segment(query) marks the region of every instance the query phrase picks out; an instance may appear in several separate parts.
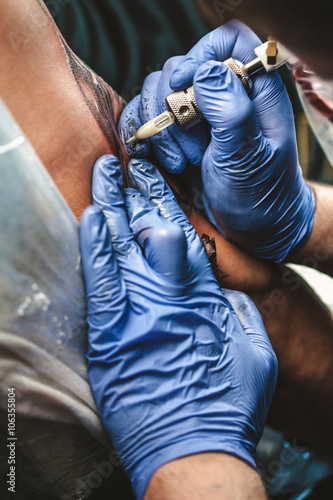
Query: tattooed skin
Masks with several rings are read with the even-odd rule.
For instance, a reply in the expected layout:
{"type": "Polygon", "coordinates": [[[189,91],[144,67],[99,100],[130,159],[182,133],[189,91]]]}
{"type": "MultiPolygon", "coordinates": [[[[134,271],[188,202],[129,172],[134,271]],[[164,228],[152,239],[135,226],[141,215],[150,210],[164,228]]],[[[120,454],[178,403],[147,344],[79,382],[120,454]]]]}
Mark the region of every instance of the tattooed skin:
{"type": "MultiPolygon", "coordinates": [[[[111,87],[86,64],[77,56],[72,51],[64,39],[58,28],[54,25],[66,55],[68,63],[74,79],[86,104],[90,110],[95,120],[107,141],[111,149],[120,160],[123,166],[127,164],[127,156],[118,134],[117,125],[122,111],[126,103],[111,87]]],[[[45,3],[39,0],[36,0],[38,4],[46,15],[53,23],[53,19],[47,8],[47,0],[45,3]]],[[[126,172],[124,172],[126,180],[127,178],[126,172]]]]}
{"type": "Polygon", "coordinates": [[[116,125],[119,121],[121,109],[126,105],[121,97],[117,95],[103,79],[97,75],[74,54],[62,38],[63,46],[66,52],[67,58],[74,78],[86,103],[104,135],[107,139],[115,154],[123,163],[124,157],[124,150],[120,141],[116,125]],[[117,114],[114,113],[114,99],[118,102],[120,106],[116,106],[117,110],[117,114]]]}

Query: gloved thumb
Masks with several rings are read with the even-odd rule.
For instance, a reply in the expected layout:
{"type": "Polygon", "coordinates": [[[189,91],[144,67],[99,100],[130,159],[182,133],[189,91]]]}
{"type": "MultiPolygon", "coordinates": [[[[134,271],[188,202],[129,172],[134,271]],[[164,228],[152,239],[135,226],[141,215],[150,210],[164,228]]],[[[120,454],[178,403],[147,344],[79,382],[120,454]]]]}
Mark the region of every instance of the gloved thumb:
{"type": "Polygon", "coordinates": [[[185,235],[181,226],[161,216],[158,209],[151,201],[146,199],[142,194],[129,187],[126,191],[126,196],[125,200],[129,217],[129,224],[135,238],[144,252],[145,257],[148,263],[153,270],[167,278],[178,283],[183,283],[187,272],[187,244],[185,235]]]}
{"type": "Polygon", "coordinates": [[[212,127],[212,143],[223,155],[237,157],[238,155],[244,160],[244,156],[251,155],[260,145],[262,135],[257,123],[254,106],[246,91],[238,78],[227,65],[218,61],[208,61],[200,66],[196,71],[193,82],[196,100],[200,110],[212,127]]]}
{"type": "Polygon", "coordinates": [[[269,362],[272,369],[273,376],[276,380],[277,370],[277,360],[272,347],[265,327],[261,316],[252,299],[243,293],[226,289],[222,289],[224,295],[229,301],[233,308],[245,334],[247,335],[269,362]]]}

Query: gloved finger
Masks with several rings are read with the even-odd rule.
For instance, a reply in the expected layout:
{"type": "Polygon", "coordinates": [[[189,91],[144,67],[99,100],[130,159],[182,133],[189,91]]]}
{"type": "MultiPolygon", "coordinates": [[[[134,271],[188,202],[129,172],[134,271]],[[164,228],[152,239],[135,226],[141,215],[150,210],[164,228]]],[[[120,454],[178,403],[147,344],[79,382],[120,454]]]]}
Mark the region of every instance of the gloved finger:
{"type": "Polygon", "coordinates": [[[187,264],[189,268],[200,267],[205,268],[209,267],[209,262],[204,250],[202,243],[197,233],[179,205],[172,191],[161,174],[156,167],[143,158],[142,160],[131,160],[128,167],[129,178],[131,186],[139,191],[143,197],[152,202],[159,210],[160,215],[172,222],[181,226],[184,232],[187,242],[187,264]]]}
{"type": "Polygon", "coordinates": [[[94,205],[98,206],[104,212],[111,234],[112,243],[116,252],[127,254],[134,243],[133,235],[129,227],[125,204],[123,194],[123,185],[122,170],[120,162],[117,158],[111,155],[105,155],[97,161],[94,168],[92,188],[94,205]]]}
{"type": "Polygon", "coordinates": [[[276,358],[261,316],[252,299],[244,293],[226,289],[222,289],[223,294],[229,301],[232,306],[243,329],[246,334],[251,340],[260,350],[266,357],[269,356],[272,358],[272,363],[277,363],[276,358]]]}
{"type": "Polygon", "coordinates": [[[270,388],[268,395],[269,399],[271,399],[273,395],[277,380],[278,370],[278,361],[270,341],[261,316],[253,301],[247,295],[243,293],[225,289],[222,289],[222,292],[229,301],[232,306],[245,333],[257,348],[262,356],[266,361],[268,369],[268,375],[266,379],[267,387],[270,388]]]}
{"type": "Polygon", "coordinates": [[[289,140],[293,140],[294,120],[294,116],[292,106],[286,89],[278,73],[275,71],[268,74],[264,73],[259,75],[253,79],[253,90],[250,95],[252,101],[255,107],[258,124],[263,134],[271,143],[275,143],[279,146],[289,140]]]}
{"type": "Polygon", "coordinates": [[[150,201],[143,196],[136,190],[130,188],[126,190],[126,196],[125,200],[130,220],[130,227],[137,241],[143,250],[146,259],[150,267],[156,272],[171,280],[182,284],[186,276],[187,246],[185,235],[180,225],[174,223],[169,220],[162,217],[159,213],[159,209],[150,201]]]}
{"type": "Polygon", "coordinates": [[[131,187],[137,190],[148,200],[149,200],[157,206],[160,211],[161,216],[179,224],[183,226],[190,225],[188,220],[184,213],[181,209],[172,191],[159,171],[152,163],[145,159],[132,159],[128,165],[128,174],[131,187]]]}
{"type": "MultiPolygon", "coordinates": [[[[195,45],[183,59],[170,77],[170,86],[176,91],[187,87],[192,84],[197,69],[206,62],[212,60],[222,62],[231,57],[244,63],[256,57],[254,49],[262,43],[252,30],[236,19],[227,23],[208,34],[195,45]]],[[[253,77],[253,89],[250,96],[255,106],[259,126],[266,138],[280,141],[287,140],[285,123],[286,117],[293,119],[292,108],[286,90],[280,77],[277,72],[268,73],[264,72],[253,77]]]]}
{"type": "Polygon", "coordinates": [[[196,233],[178,203],[172,191],[161,174],[155,166],[145,159],[140,160],[132,159],[128,166],[128,173],[131,186],[139,191],[146,199],[151,201],[154,205],[158,207],[161,216],[180,225],[188,238],[193,239],[196,233]]]}
{"type": "Polygon", "coordinates": [[[100,324],[106,325],[112,323],[115,317],[123,313],[127,303],[126,292],[126,288],[120,276],[119,271],[118,264],[113,252],[111,241],[111,236],[102,212],[96,207],[91,206],[86,209],[82,216],[80,224],[80,239],[83,273],[85,281],[88,311],[88,320],[90,327],[89,334],[92,341],[94,336],[99,330],[96,326],[100,324]]]}
{"type": "MultiPolygon", "coordinates": [[[[225,64],[215,61],[209,61],[199,67],[194,78],[194,88],[197,102],[203,114],[212,127],[212,141],[210,147],[220,151],[223,161],[230,161],[234,164],[242,163],[252,156],[254,152],[261,148],[262,134],[257,124],[254,106],[239,80],[225,64]]],[[[216,157],[216,164],[219,164],[220,157],[216,157]]],[[[254,163],[252,157],[250,163],[254,163]]]]}
{"type": "MultiPolygon", "coordinates": [[[[171,127],[169,127],[168,131],[180,147],[188,161],[193,165],[200,165],[204,152],[209,144],[209,138],[204,127],[203,122],[187,130],[176,123],[171,127]]],[[[179,57],[173,57],[166,62],[163,68],[162,77],[159,82],[158,90],[158,94],[160,97],[160,108],[161,112],[167,110],[166,99],[169,94],[173,92],[169,84],[170,77],[175,67],[181,58],[179,57]]],[[[169,161],[162,161],[162,165],[168,170],[170,170],[169,161]]],[[[180,169],[173,168],[173,171],[180,172],[180,169]]]]}
{"type": "Polygon", "coordinates": [[[223,62],[230,57],[232,57],[244,63],[255,57],[254,49],[262,43],[252,30],[242,23],[238,21],[233,20],[221,26],[212,32],[203,37],[188,53],[181,61],[171,76],[170,81],[171,88],[175,90],[181,90],[191,85],[195,74],[200,65],[211,60],[223,62]]]}
{"type": "MultiPolygon", "coordinates": [[[[164,165],[170,172],[182,172],[186,166],[187,161],[182,150],[176,141],[170,134],[171,129],[176,126],[174,124],[150,138],[150,143],[151,151],[159,162],[164,165]]],[[[140,118],[143,124],[154,118],[166,110],[166,103],[162,102],[158,92],[159,83],[162,76],[162,72],[153,72],[146,79],[143,86],[141,95],[140,118]]]]}
{"type": "Polygon", "coordinates": [[[126,106],[121,115],[118,126],[119,135],[123,143],[128,156],[138,158],[146,157],[149,153],[150,149],[150,144],[148,139],[139,141],[128,145],[125,144],[126,140],[133,136],[137,130],[144,124],[141,122],[140,113],[141,95],[138,95],[126,106]]]}

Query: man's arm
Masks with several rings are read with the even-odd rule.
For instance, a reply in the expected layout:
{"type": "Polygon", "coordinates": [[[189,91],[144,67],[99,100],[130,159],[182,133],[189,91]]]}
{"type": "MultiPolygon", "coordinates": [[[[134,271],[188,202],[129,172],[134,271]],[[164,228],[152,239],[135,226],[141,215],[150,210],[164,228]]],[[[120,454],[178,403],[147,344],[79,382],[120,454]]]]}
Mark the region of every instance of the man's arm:
{"type": "Polygon", "coordinates": [[[315,209],[313,229],[306,243],[294,254],[290,255],[289,261],[295,263],[315,268],[333,277],[333,187],[322,185],[315,183],[309,183],[315,195],[315,209]]]}
{"type": "Polygon", "coordinates": [[[219,453],[205,453],[182,458],[166,464],[156,471],[149,484],[144,499],[145,500],[186,500],[260,500],[266,500],[267,498],[263,485],[257,473],[244,462],[231,455],[219,453]]]}
{"type": "Polygon", "coordinates": [[[75,215],[78,219],[91,199],[91,174],[93,165],[99,156],[108,152],[124,159],[123,148],[117,132],[117,123],[124,104],[114,91],[97,75],[92,72],[67,46],[43,2],[38,0],[24,0],[14,3],[9,0],[0,0],[0,95],[30,141],[75,215]]]}

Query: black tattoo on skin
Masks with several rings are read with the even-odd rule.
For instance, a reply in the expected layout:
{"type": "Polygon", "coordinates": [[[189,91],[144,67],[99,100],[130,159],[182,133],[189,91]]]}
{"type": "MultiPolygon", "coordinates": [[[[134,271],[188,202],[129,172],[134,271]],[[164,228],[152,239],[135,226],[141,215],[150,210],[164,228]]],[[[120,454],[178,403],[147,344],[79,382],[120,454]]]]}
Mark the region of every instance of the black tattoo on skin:
{"type": "Polygon", "coordinates": [[[222,280],[228,277],[229,275],[223,272],[219,267],[217,263],[217,259],[216,246],[215,238],[211,238],[207,235],[206,234],[202,234],[201,241],[205,250],[207,256],[212,267],[215,276],[218,280],[222,280]]]}
{"type": "Polygon", "coordinates": [[[103,79],[96,74],[74,54],[62,38],[62,41],[67,57],[69,65],[76,83],[86,103],[116,156],[121,160],[123,159],[123,153],[116,125],[120,116],[114,116],[114,102],[118,103],[117,110],[121,109],[125,104],[121,97],[116,94],[106,83],[103,79]]]}
{"type": "MultiPolygon", "coordinates": [[[[92,70],[78,57],[73,52],[67,44],[59,30],[55,27],[66,54],[69,66],[75,81],[85,102],[89,108],[115,156],[119,158],[123,166],[124,164],[124,150],[118,134],[117,126],[120,116],[120,112],[126,103],[107,83],[92,70]]],[[[45,3],[40,0],[36,0],[46,16],[48,16],[54,25],[53,19],[46,7],[47,1],[45,3]]],[[[127,173],[123,171],[125,179],[127,179],[127,173]]]]}

